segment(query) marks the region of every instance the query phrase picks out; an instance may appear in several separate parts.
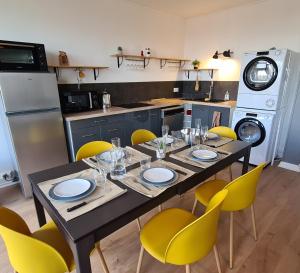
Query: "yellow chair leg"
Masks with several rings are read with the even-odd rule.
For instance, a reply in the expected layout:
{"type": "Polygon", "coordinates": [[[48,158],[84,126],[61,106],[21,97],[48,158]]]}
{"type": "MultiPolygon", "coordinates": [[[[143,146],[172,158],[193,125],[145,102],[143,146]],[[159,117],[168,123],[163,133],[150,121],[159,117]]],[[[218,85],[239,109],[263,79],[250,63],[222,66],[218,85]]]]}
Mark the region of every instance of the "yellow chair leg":
{"type": "Polygon", "coordinates": [[[197,205],[198,202],[196,198],[195,199],[194,204],[193,205],[192,212],[194,215],[197,205]]]}
{"type": "Polygon", "coordinates": [[[232,165],[229,166],[230,182],[231,181],[233,181],[233,174],[232,169],[232,165]]]}
{"type": "Polygon", "coordinates": [[[254,236],[254,240],[257,241],[257,234],[256,223],[255,216],[254,205],[252,204],[250,208],[251,208],[251,215],[253,228],[254,236]]]}
{"type": "Polygon", "coordinates": [[[158,209],[160,213],[162,210],[162,205],[159,205],[158,209]]]}
{"type": "Polygon", "coordinates": [[[139,232],[141,230],[141,226],[139,218],[137,218],[136,221],[138,228],[139,232]]]}
{"type": "Polygon", "coordinates": [[[218,250],[215,244],[214,247],[214,253],[216,261],[218,272],[218,273],[222,273],[221,268],[219,256],[218,250]]]}
{"type": "Polygon", "coordinates": [[[105,259],[101,250],[100,243],[98,243],[95,245],[100,258],[101,265],[104,273],[109,273],[108,267],[107,267],[105,259]]]}
{"type": "Polygon", "coordinates": [[[140,273],[141,268],[142,264],[143,254],[144,256],[144,249],[142,245],[141,247],[139,257],[138,263],[137,265],[137,269],[136,273],[140,273]]]}
{"type": "Polygon", "coordinates": [[[229,264],[231,270],[233,267],[233,212],[230,212],[230,266],[229,264]]]}
{"type": "Polygon", "coordinates": [[[191,269],[190,265],[186,265],[186,273],[191,273],[191,269]]]}

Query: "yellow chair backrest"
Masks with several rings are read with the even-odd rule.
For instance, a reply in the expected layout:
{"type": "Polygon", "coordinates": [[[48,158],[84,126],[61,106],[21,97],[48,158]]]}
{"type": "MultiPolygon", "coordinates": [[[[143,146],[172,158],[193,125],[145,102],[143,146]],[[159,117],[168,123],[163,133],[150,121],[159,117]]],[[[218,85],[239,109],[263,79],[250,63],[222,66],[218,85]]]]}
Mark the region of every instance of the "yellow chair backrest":
{"type": "Polygon", "coordinates": [[[259,180],[260,176],[265,165],[265,163],[261,163],[257,167],[243,175],[237,178],[223,188],[228,190],[228,194],[222,206],[222,210],[229,211],[235,211],[244,209],[250,206],[254,201],[256,196],[256,192],[257,184],[259,180]]]}
{"type": "Polygon", "coordinates": [[[158,137],[155,134],[148,130],[144,129],[139,129],[135,131],[134,131],[131,136],[131,141],[132,145],[134,145],[147,142],[152,140],[158,137]]]}
{"type": "Polygon", "coordinates": [[[192,263],[197,261],[206,256],[212,249],[216,242],[217,236],[217,230],[220,211],[221,205],[227,194],[227,190],[223,190],[219,192],[212,198],[204,215],[203,215],[184,228],[175,235],[170,242],[167,248],[165,255],[165,262],[178,265],[183,265],[192,263]]]}
{"type": "Polygon", "coordinates": [[[216,126],[218,127],[214,127],[209,130],[209,132],[217,134],[224,137],[230,138],[234,140],[237,140],[237,136],[234,130],[228,127],[222,126],[216,126]]]}
{"type": "Polygon", "coordinates": [[[112,148],[112,144],[108,142],[102,141],[93,141],[88,143],[87,143],[80,147],[80,148],[77,152],[76,157],[76,161],[78,161],[84,158],[86,158],[94,156],[103,152],[111,149],[112,148]]]}
{"type": "Polygon", "coordinates": [[[39,273],[43,272],[52,273],[56,273],[69,272],[68,266],[62,256],[53,248],[45,243],[30,237],[31,234],[26,224],[19,215],[4,207],[0,207],[0,233],[6,245],[10,262],[16,272],[25,273],[39,273]]]}

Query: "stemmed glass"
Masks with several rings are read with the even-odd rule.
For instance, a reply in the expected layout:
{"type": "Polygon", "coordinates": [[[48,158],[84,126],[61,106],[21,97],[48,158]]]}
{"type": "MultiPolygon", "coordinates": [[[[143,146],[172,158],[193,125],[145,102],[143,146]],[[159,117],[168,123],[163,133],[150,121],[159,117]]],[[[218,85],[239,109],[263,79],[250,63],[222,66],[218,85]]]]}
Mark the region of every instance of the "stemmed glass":
{"type": "Polygon", "coordinates": [[[195,128],[200,130],[201,126],[201,122],[202,124],[201,119],[202,118],[196,118],[195,121],[195,128]]]}
{"type": "Polygon", "coordinates": [[[201,141],[203,145],[206,140],[208,135],[208,126],[201,126],[200,133],[201,141]]]}
{"type": "Polygon", "coordinates": [[[162,125],[162,137],[167,137],[168,135],[169,130],[169,126],[167,125],[162,125]]]}

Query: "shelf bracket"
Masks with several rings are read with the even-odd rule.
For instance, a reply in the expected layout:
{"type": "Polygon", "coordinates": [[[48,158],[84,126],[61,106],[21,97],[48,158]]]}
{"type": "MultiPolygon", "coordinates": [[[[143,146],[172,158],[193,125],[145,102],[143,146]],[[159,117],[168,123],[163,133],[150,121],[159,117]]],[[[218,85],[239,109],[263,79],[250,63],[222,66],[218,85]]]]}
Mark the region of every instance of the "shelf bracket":
{"type": "Polygon", "coordinates": [[[119,69],[122,64],[124,59],[123,56],[117,56],[117,64],[119,69]]]}
{"type": "Polygon", "coordinates": [[[187,70],[185,71],[184,72],[186,77],[189,79],[190,73],[190,72],[191,71],[187,70]]]}
{"type": "Polygon", "coordinates": [[[56,75],[56,79],[59,80],[60,76],[61,72],[60,74],[60,69],[57,67],[53,67],[54,72],[56,75]]]}
{"type": "Polygon", "coordinates": [[[214,74],[214,70],[212,69],[207,71],[209,72],[208,73],[211,79],[213,79],[214,74]]]}
{"type": "Polygon", "coordinates": [[[160,59],[160,66],[161,70],[166,64],[167,62],[167,60],[163,59],[160,59]]]}
{"type": "Polygon", "coordinates": [[[185,61],[184,60],[180,60],[179,64],[179,68],[183,68],[185,64],[185,61]]]}
{"type": "Polygon", "coordinates": [[[93,68],[94,76],[94,80],[96,81],[100,74],[100,69],[98,68],[93,68]]]}

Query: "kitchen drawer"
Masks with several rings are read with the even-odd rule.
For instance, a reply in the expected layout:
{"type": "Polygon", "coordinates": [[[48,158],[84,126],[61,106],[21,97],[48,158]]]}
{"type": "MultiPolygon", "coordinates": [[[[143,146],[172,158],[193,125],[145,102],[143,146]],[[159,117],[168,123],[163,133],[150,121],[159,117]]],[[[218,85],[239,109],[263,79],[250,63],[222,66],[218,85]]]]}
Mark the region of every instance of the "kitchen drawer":
{"type": "Polygon", "coordinates": [[[74,156],[76,156],[76,154],[79,148],[83,145],[89,142],[94,141],[101,140],[101,128],[96,126],[92,127],[79,129],[76,130],[76,132],[73,132],[72,137],[73,146],[74,152],[74,156]]]}

